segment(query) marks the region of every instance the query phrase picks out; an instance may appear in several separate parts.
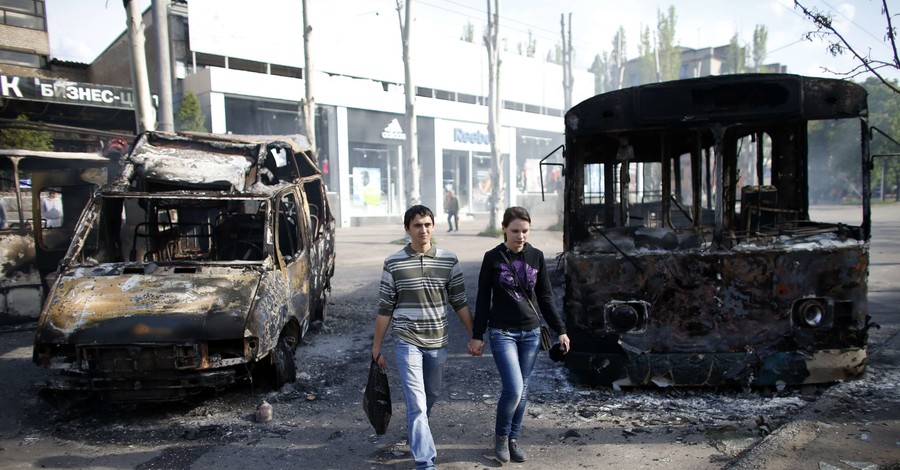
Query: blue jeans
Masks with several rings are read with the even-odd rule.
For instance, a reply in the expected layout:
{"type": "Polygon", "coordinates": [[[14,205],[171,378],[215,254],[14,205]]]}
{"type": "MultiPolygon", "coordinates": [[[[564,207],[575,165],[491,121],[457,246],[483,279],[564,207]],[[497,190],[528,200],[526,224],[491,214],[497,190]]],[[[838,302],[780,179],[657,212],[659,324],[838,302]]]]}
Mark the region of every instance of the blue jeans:
{"type": "Polygon", "coordinates": [[[434,469],[434,460],[437,454],[428,419],[433,406],[440,396],[444,366],[447,358],[447,348],[429,349],[419,347],[400,339],[394,338],[394,347],[399,375],[401,380],[407,411],[407,425],[410,449],[417,469],[434,469]]]}
{"type": "Polygon", "coordinates": [[[502,390],[497,406],[495,430],[496,435],[507,436],[511,439],[518,439],[520,430],[526,407],[528,382],[533,370],[540,346],[540,329],[525,331],[489,328],[491,351],[500,375],[502,390]]]}

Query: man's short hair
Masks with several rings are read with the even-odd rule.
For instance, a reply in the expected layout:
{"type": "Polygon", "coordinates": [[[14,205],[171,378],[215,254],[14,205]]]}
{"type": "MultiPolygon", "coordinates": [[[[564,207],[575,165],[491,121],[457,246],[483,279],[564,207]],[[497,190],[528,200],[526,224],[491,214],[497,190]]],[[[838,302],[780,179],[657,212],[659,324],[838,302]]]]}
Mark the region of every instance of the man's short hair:
{"type": "Polygon", "coordinates": [[[408,229],[412,220],[417,216],[426,216],[431,218],[433,225],[435,219],[432,210],[426,206],[422,205],[414,205],[407,209],[404,216],[404,227],[408,229]]]}

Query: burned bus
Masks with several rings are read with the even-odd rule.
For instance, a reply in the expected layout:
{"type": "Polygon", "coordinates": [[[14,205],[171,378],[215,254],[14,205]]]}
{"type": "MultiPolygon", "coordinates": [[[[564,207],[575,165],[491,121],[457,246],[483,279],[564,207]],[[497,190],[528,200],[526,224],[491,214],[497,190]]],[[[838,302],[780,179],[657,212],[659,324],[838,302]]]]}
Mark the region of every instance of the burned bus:
{"type": "Polygon", "coordinates": [[[611,385],[758,386],[822,383],[858,378],[866,371],[868,321],[866,300],[870,228],[867,93],[861,86],[846,81],[781,74],[755,74],[700,78],[646,85],[602,94],[581,102],[566,113],[564,250],[565,280],[564,310],[573,348],[566,360],[571,372],[586,382],[611,385]],[[860,168],[860,216],[856,223],[810,220],[811,160],[808,129],[815,121],[838,122],[849,132],[847,152],[830,155],[860,168]]]}
{"type": "Polygon", "coordinates": [[[106,183],[109,168],[116,163],[103,153],[41,151],[17,149],[0,149],[0,325],[14,325],[34,322],[38,318],[48,287],[48,276],[55,272],[71,241],[79,215],[97,188],[106,183]]]}

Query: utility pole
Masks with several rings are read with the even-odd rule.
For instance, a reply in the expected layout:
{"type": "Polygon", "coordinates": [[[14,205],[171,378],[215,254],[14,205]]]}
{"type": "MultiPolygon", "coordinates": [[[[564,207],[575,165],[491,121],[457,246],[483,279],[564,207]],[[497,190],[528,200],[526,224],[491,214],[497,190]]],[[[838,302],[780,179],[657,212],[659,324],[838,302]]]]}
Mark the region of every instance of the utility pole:
{"type": "Polygon", "coordinates": [[[157,53],[156,58],[159,99],[157,120],[158,130],[165,132],[174,132],[174,121],[172,89],[172,79],[169,44],[168,23],[168,10],[169,0],[152,0],[152,7],[155,39],[157,46],[157,53]]]}
{"type": "Polygon", "coordinates": [[[147,70],[147,64],[144,43],[144,28],[137,0],[122,0],[126,11],[127,29],[131,51],[131,55],[134,101],[135,108],[138,125],[136,129],[138,133],[155,130],[155,120],[149,85],[147,70]]]}
{"type": "Polygon", "coordinates": [[[315,118],[316,106],[313,91],[313,61],[311,52],[312,34],[312,28],[309,22],[310,16],[307,0],[302,0],[303,20],[304,65],[303,75],[305,86],[305,98],[302,104],[304,131],[312,152],[311,156],[313,161],[317,161],[317,157],[318,149],[316,145],[315,126],[315,118]]]}

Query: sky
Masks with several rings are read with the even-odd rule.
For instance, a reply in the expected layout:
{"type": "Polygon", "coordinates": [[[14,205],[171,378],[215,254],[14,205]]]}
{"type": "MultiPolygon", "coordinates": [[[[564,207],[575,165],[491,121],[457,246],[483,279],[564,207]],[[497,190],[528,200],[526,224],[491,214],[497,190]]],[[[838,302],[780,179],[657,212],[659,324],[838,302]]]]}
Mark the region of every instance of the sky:
{"type": "MultiPolygon", "coordinates": [[[[544,57],[560,43],[560,14],[572,14],[572,34],[575,57],[574,66],[583,70],[589,68],[596,54],[610,51],[613,35],[620,26],[624,28],[629,59],[636,58],[640,31],[648,25],[654,31],[658,14],[674,6],[676,18],[676,44],[691,48],[726,45],[736,33],[741,44],[750,45],[755,26],[764,25],[768,28],[767,63],[777,62],[788,66],[788,72],[804,75],[834,77],[828,70],[847,73],[859,63],[848,54],[834,58],[821,40],[808,41],[802,37],[814,28],[793,5],[793,0],[554,0],[500,0],[500,36],[505,39],[508,50],[513,51],[532,34],[536,42],[537,57],[544,57]]],[[[89,63],[126,29],[122,0],[45,0],[52,58],[89,63]]],[[[860,53],[869,54],[874,58],[889,59],[891,52],[884,40],[885,22],[881,12],[881,0],[801,0],[806,6],[833,13],[836,27],[860,53]]],[[[412,0],[415,13],[414,34],[423,45],[458,40],[466,24],[473,23],[476,37],[481,35],[486,23],[486,0],[412,0]]],[[[395,0],[309,0],[314,25],[336,29],[349,24],[350,34],[398,34],[395,0]]],[[[260,9],[256,17],[275,22],[289,22],[273,8],[294,0],[217,0],[252,7],[270,5],[269,9],[260,9]]],[[[887,78],[900,78],[900,71],[893,69],[884,72],[887,78]]],[[[889,0],[894,15],[900,13],[900,2],[889,0]]],[[[150,4],[149,0],[139,0],[142,10],[150,4]]],[[[297,17],[297,28],[302,28],[302,17],[297,17]]]]}

